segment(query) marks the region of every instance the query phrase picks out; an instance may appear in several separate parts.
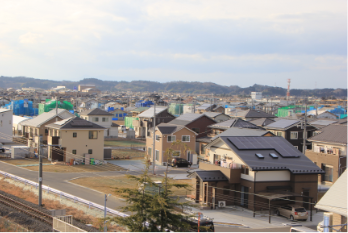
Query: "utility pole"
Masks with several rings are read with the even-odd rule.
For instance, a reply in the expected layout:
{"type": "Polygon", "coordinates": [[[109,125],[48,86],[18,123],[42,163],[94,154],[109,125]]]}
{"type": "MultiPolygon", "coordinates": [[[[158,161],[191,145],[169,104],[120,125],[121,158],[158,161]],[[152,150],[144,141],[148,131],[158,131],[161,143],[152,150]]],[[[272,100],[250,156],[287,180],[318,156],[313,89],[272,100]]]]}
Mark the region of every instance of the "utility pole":
{"type": "Polygon", "coordinates": [[[303,152],[301,153],[305,154],[306,148],[306,136],[307,138],[306,132],[307,116],[307,103],[305,98],[305,110],[304,125],[303,140],[303,152]]]}
{"type": "Polygon", "coordinates": [[[153,160],[152,158],[153,165],[152,163],[153,167],[153,173],[155,176],[155,160],[156,152],[155,147],[156,137],[155,133],[156,121],[156,104],[154,101],[154,111],[153,126],[153,160]]]}
{"type": "Polygon", "coordinates": [[[58,120],[58,95],[56,98],[56,123],[58,120]]]}
{"type": "Polygon", "coordinates": [[[42,184],[43,180],[42,171],[42,157],[40,152],[41,144],[40,140],[38,140],[38,147],[39,163],[39,188],[38,199],[39,197],[38,203],[41,208],[42,205],[42,184]]]}

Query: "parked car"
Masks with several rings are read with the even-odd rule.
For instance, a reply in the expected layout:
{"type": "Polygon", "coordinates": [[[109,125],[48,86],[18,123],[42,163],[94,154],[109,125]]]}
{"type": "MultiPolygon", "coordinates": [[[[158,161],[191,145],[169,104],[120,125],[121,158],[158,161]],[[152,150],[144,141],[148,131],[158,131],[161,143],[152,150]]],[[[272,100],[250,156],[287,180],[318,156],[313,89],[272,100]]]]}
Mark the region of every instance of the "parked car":
{"type": "Polygon", "coordinates": [[[2,143],[0,143],[0,152],[5,152],[5,148],[4,148],[2,143]]]}
{"type": "Polygon", "coordinates": [[[284,206],[278,207],[277,211],[276,209],[276,213],[279,217],[280,215],[290,219],[291,221],[298,220],[302,220],[306,221],[308,217],[308,213],[305,208],[297,206],[286,205],[284,206]]]}
{"type": "Polygon", "coordinates": [[[192,163],[187,160],[182,158],[174,158],[171,163],[171,166],[174,167],[174,166],[177,167],[191,167],[192,163]]]}

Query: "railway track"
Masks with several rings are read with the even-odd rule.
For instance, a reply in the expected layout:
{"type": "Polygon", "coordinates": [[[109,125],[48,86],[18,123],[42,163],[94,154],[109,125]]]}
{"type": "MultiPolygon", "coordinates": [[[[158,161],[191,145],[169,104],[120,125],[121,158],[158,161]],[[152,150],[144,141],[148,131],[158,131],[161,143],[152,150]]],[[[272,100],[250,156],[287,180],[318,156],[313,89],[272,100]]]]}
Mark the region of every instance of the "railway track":
{"type": "Polygon", "coordinates": [[[29,206],[22,203],[14,200],[1,194],[0,195],[0,203],[1,203],[15,209],[41,221],[51,225],[53,224],[53,217],[48,214],[45,213],[29,206]]]}

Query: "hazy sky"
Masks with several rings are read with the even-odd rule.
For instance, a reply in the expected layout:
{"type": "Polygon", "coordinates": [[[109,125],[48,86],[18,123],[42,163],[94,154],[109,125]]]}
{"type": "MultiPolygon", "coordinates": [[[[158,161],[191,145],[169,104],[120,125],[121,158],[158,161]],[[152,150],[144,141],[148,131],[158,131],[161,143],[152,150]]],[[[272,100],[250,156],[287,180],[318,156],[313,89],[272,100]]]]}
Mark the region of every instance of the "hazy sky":
{"type": "Polygon", "coordinates": [[[291,88],[347,88],[347,0],[206,0],[150,0],[121,1],[113,0],[0,0],[0,76],[25,76],[43,79],[66,80],[78,80],[91,77],[107,80],[149,80],[162,82],[178,80],[189,81],[209,81],[224,85],[238,85],[242,87],[258,84],[287,87],[287,78],[291,78],[291,88]]]}

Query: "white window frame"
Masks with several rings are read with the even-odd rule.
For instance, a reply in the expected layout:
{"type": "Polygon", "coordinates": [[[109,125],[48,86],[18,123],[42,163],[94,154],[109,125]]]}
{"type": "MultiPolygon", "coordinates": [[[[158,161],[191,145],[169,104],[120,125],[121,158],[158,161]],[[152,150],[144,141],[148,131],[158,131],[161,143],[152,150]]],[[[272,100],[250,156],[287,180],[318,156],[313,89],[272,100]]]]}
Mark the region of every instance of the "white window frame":
{"type": "Polygon", "coordinates": [[[155,135],[155,139],[158,143],[160,140],[160,135],[155,135]]]}
{"type": "Polygon", "coordinates": [[[180,149],[179,151],[173,151],[172,156],[172,157],[179,158],[180,158],[181,154],[181,153],[180,149]],[[173,154],[175,153],[177,152],[179,154],[176,156],[173,154]]]}
{"type": "Polygon", "coordinates": [[[182,135],[181,141],[184,142],[190,142],[190,135],[182,135]],[[188,141],[184,141],[183,139],[184,137],[188,137],[189,140],[188,141]]]}
{"type": "Polygon", "coordinates": [[[155,160],[158,161],[159,161],[160,154],[159,150],[155,150],[155,160]],[[158,154],[158,158],[157,156],[158,154]],[[158,152],[158,153],[157,154],[157,152],[158,152]]]}
{"type": "Polygon", "coordinates": [[[284,137],[283,136],[283,132],[279,131],[276,131],[276,136],[284,137]],[[279,134],[281,135],[278,135],[279,134]]]}
{"type": "Polygon", "coordinates": [[[147,154],[148,152],[148,155],[152,155],[152,147],[148,147],[147,154]],[[149,153],[149,149],[151,152],[149,153]]]}
{"type": "Polygon", "coordinates": [[[167,142],[175,142],[176,140],[176,136],[174,135],[168,135],[167,138],[167,142]],[[169,141],[169,137],[173,138],[174,136],[174,140],[169,141]]]}
{"type": "Polygon", "coordinates": [[[297,149],[298,149],[298,146],[293,146],[297,149]]]}
{"type": "Polygon", "coordinates": [[[298,131],[290,131],[290,140],[297,140],[298,138],[298,131]],[[296,133],[296,138],[292,138],[292,134],[295,133],[296,133]]]}
{"type": "Polygon", "coordinates": [[[94,117],[93,121],[98,122],[99,122],[99,117],[94,117]]]}

